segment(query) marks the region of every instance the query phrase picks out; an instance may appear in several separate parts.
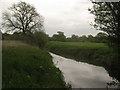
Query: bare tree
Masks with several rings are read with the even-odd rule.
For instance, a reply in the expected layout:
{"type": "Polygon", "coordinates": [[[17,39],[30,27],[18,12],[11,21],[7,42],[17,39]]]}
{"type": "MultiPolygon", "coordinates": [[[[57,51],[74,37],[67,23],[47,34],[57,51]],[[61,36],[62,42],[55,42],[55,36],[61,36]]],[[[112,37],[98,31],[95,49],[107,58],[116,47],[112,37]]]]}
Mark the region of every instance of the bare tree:
{"type": "Polygon", "coordinates": [[[16,4],[13,4],[13,6],[9,8],[9,11],[11,12],[7,12],[3,13],[3,21],[2,26],[5,28],[6,32],[21,32],[25,33],[28,32],[41,31],[43,28],[43,24],[44,18],[36,12],[36,9],[31,5],[24,2],[20,2],[16,4]]]}

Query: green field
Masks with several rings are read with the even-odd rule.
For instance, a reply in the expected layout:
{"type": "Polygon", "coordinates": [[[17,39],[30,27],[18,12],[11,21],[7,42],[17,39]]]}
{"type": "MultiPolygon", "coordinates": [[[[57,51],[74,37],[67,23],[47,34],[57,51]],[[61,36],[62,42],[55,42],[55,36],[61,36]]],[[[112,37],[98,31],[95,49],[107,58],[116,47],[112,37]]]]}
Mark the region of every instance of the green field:
{"type": "Polygon", "coordinates": [[[78,47],[76,48],[80,47],[85,48],[83,47],[87,48],[85,47],[92,48],[108,48],[108,46],[106,44],[102,43],[98,43],[84,42],[63,42],[55,41],[51,41],[48,43],[49,46],[52,45],[56,46],[54,45],[58,46],[56,45],[63,46],[67,46],[74,47],[78,47]]]}
{"type": "Polygon", "coordinates": [[[97,65],[109,65],[112,61],[114,59],[112,59],[114,55],[113,51],[106,45],[103,43],[96,43],[80,42],[59,42],[51,41],[53,42],[49,42],[47,45],[47,49],[48,47],[50,51],[57,54],[62,55],[62,56],[74,59],[78,61],[81,61],[91,63],[97,65]]]}
{"type": "Polygon", "coordinates": [[[2,56],[3,57],[2,62],[3,67],[2,78],[2,84],[3,88],[65,88],[66,86],[64,79],[60,70],[53,65],[52,58],[48,52],[44,50],[40,50],[39,48],[25,45],[14,45],[12,46],[7,43],[7,45],[3,45],[2,56]]]}

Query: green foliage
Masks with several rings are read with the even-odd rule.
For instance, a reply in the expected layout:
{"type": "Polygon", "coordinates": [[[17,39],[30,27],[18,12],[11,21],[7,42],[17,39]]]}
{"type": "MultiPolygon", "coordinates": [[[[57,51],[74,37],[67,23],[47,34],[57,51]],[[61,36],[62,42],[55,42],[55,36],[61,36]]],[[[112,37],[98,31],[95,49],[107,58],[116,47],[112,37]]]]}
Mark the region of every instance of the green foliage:
{"type": "Polygon", "coordinates": [[[86,35],[82,35],[80,38],[81,41],[84,42],[88,41],[87,38],[87,36],[86,35]]]}
{"type": "Polygon", "coordinates": [[[2,25],[5,28],[8,28],[3,31],[7,31],[5,32],[7,33],[3,34],[3,39],[8,40],[20,40],[22,41],[30,44],[39,46],[40,48],[44,48],[46,43],[47,43],[47,37],[45,33],[42,31],[44,30],[43,25],[44,19],[41,15],[40,16],[37,12],[34,6],[31,5],[25,2],[22,2],[22,1],[12,5],[13,6],[9,8],[10,13],[9,11],[9,13],[7,12],[3,13],[3,20],[4,18],[2,25]],[[6,34],[8,33],[10,32],[14,33],[12,35],[6,34]]]}
{"type": "Polygon", "coordinates": [[[74,34],[69,38],[68,37],[66,41],[71,41],[75,42],[79,41],[79,36],[74,34]]]}
{"type": "Polygon", "coordinates": [[[48,36],[43,32],[37,32],[37,31],[33,33],[29,32],[26,32],[26,34],[22,33],[23,32],[18,33],[16,32],[13,34],[12,35],[4,33],[6,34],[3,34],[3,39],[6,40],[19,40],[29,44],[38,46],[43,49],[47,43],[48,39],[48,36]]]}
{"type": "Polygon", "coordinates": [[[49,49],[49,50],[53,52],[61,55],[71,57],[69,58],[74,58],[79,61],[83,61],[87,62],[86,61],[90,63],[98,62],[99,60],[104,64],[105,64],[109,61],[106,60],[109,60],[109,56],[108,56],[110,52],[109,47],[107,46],[103,43],[91,43],[75,42],[49,42],[47,46],[49,49]],[[105,57],[103,56],[106,55],[105,57]]]}
{"type": "Polygon", "coordinates": [[[66,37],[63,32],[58,31],[57,33],[59,34],[55,34],[49,39],[52,41],[66,41],[66,37]]]}
{"type": "Polygon", "coordinates": [[[104,33],[101,32],[99,33],[95,36],[96,42],[100,42],[107,43],[108,41],[108,35],[104,33]]]}
{"type": "MultiPolygon", "coordinates": [[[[95,2],[93,3],[93,7],[90,9],[88,10],[95,16],[94,20],[95,24],[92,25],[96,28],[96,29],[101,30],[107,33],[108,35],[108,39],[106,40],[109,40],[108,45],[112,47],[114,49],[114,53],[112,55],[113,57],[111,58],[115,61],[110,62],[111,64],[109,68],[110,68],[109,72],[114,76],[117,77],[117,78],[120,82],[120,66],[119,68],[120,64],[119,58],[120,50],[120,1],[118,2],[103,2],[105,3],[99,2],[95,2]]],[[[99,40],[103,39],[104,38],[100,38],[98,37],[102,35],[100,34],[96,37],[100,39],[99,40]]]]}
{"type": "Polygon", "coordinates": [[[96,29],[101,30],[105,32],[109,35],[109,41],[111,42],[111,46],[115,46],[114,45],[118,47],[120,47],[120,9],[119,5],[120,7],[120,2],[102,2],[104,3],[100,2],[94,2],[93,5],[94,6],[90,9],[88,10],[95,16],[94,21],[96,23],[92,25],[96,28],[96,29]]]}
{"type": "Polygon", "coordinates": [[[48,39],[48,36],[43,32],[35,32],[34,35],[35,41],[37,45],[41,48],[44,48],[47,43],[48,39]]]}
{"type": "Polygon", "coordinates": [[[88,35],[88,41],[94,42],[95,41],[93,36],[92,35],[88,35]]]}
{"type": "Polygon", "coordinates": [[[44,18],[40,15],[38,14],[34,6],[31,5],[25,2],[20,1],[20,2],[17,3],[12,5],[8,10],[10,12],[4,12],[3,15],[3,19],[2,26],[4,27],[4,31],[9,32],[13,32],[11,33],[16,32],[21,32],[25,33],[30,32],[40,31],[43,30],[43,24],[44,18]]]}
{"type": "Polygon", "coordinates": [[[54,66],[52,60],[52,58],[48,52],[44,50],[44,51],[34,47],[23,47],[25,46],[19,47],[4,47],[3,45],[3,58],[2,63],[3,67],[2,78],[2,87],[5,88],[65,88],[66,86],[65,81],[64,83],[62,74],[59,69],[54,66]]]}
{"type": "Polygon", "coordinates": [[[70,37],[66,38],[66,37],[63,32],[58,32],[58,36],[57,34],[55,34],[51,37],[49,37],[49,41],[60,41],[73,42],[93,42],[102,43],[106,43],[108,39],[108,35],[102,32],[99,32],[96,36],[88,35],[89,36],[83,35],[79,37],[79,36],[74,34],[70,37]]]}

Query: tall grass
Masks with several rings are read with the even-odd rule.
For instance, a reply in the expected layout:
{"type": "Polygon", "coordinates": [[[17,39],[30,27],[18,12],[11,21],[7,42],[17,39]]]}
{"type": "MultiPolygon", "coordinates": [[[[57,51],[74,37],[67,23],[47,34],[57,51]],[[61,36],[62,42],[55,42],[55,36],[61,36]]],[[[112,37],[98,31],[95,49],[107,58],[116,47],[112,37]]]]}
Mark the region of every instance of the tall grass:
{"type": "Polygon", "coordinates": [[[52,60],[52,58],[48,52],[44,50],[41,50],[35,47],[19,46],[11,46],[7,45],[9,46],[3,46],[3,52],[2,50],[3,56],[2,64],[3,68],[2,77],[3,80],[2,84],[3,88],[65,88],[66,86],[65,82],[64,82],[62,74],[59,69],[54,66],[52,60]]]}

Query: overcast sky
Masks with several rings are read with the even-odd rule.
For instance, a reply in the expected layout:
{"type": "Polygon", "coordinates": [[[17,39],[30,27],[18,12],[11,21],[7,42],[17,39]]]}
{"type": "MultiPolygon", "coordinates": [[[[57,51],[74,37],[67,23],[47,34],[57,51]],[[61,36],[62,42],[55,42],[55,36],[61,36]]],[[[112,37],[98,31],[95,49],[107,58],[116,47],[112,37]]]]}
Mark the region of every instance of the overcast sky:
{"type": "Polygon", "coordinates": [[[91,4],[90,0],[0,0],[0,19],[2,14],[1,13],[7,10],[7,8],[11,6],[11,4],[16,3],[20,1],[24,1],[28,3],[33,5],[36,9],[38,13],[42,15],[45,19],[44,25],[45,27],[45,32],[51,36],[52,35],[56,33],[58,32],[56,31],[62,31],[67,36],[71,36],[73,34],[80,35],[78,36],[84,35],[88,35],[90,34],[95,35],[100,31],[95,30],[90,24],[93,20],[93,15],[90,14],[88,10],[88,8],[92,7],[92,2],[91,4]]]}

